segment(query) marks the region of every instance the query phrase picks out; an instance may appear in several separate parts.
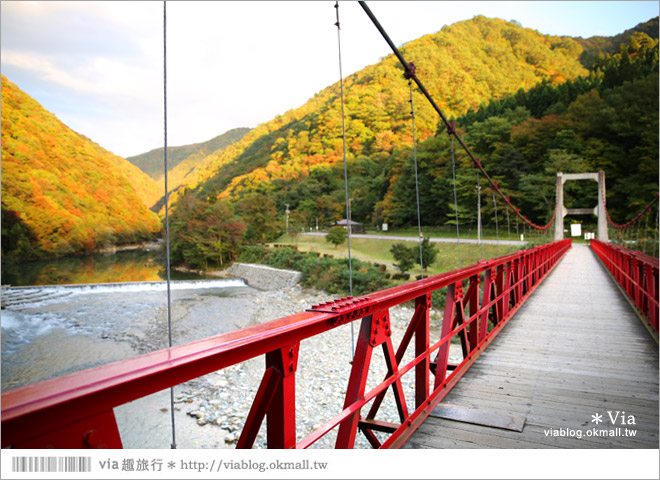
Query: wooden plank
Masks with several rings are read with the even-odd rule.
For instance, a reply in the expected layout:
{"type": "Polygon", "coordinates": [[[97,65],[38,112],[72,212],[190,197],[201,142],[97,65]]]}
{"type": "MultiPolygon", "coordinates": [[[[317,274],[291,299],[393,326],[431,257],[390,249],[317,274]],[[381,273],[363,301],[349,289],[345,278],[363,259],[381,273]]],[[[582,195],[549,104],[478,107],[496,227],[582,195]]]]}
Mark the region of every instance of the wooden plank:
{"type": "Polygon", "coordinates": [[[655,402],[636,399],[623,396],[615,396],[608,392],[606,396],[600,392],[596,393],[535,385],[530,383],[526,384],[519,383],[506,388],[498,384],[481,382],[477,383],[468,378],[463,378],[457,388],[461,389],[456,391],[476,392],[474,396],[487,395],[495,391],[514,399],[519,397],[528,398],[533,395],[543,400],[568,399],[577,405],[588,407],[601,407],[605,402],[611,410],[648,411],[649,413],[658,412],[658,407],[655,402]]]}
{"type": "Polygon", "coordinates": [[[452,439],[454,441],[471,441],[484,448],[657,448],[658,444],[657,437],[644,441],[634,437],[588,437],[583,429],[579,435],[576,428],[563,432],[564,436],[554,436],[548,432],[549,428],[528,423],[523,433],[492,429],[481,426],[431,418],[414,434],[415,440],[437,448],[442,448],[442,441],[434,441],[433,436],[452,439]],[[438,431],[442,435],[437,435],[438,431]]]}
{"type": "MultiPolygon", "coordinates": [[[[548,373],[543,376],[543,383],[548,384],[561,385],[569,388],[578,389],[587,389],[593,391],[603,391],[603,386],[599,383],[600,377],[596,376],[574,375],[570,377],[557,374],[548,373]]],[[[658,389],[657,385],[642,382],[620,381],[619,382],[610,384],[610,391],[624,394],[628,394],[633,398],[644,398],[650,401],[658,399],[658,389]]],[[[527,372],[515,372],[492,370],[488,370],[484,371],[475,366],[475,372],[469,372],[473,375],[487,375],[500,377],[504,383],[517,383],[523,381],[539,382],[540,375],[527,372]]]]}
{"type": "Polygon", "coordinates": [[[610,357],[601,356],[599,352],[586,352],[581,355],[572,355],[566,354],[562,356],[560,352],[556,352],[551,356],[535,356],[515,351],[508,354],[502,354],[485,357],[481,365],[500,366],[507,368],[538,369],[551,370],[562,366],[562,371],[566,372],[563,367],[574,365],[578,362],[581,371],[594,372],[614,378],[614,375],[623,375],[632,379],[641,378],[647,380],[654,377],[653,372],[648,370],[648,365],[654,358],[648,354],[644,360],[633,362],[629,356],[618,355],[610,357]],[[599,357],[594,357],[595,353],[599,357]]]}
{"type": "Polygon", "coordinates": [[[653,352],[652,350],[640,351],[629,350],[624,348],[617,349],[613,346],[609,347],[602,344],[592,348],[581,346],[578,351],[574,347],[568,348],[556,347],[542,352],[538,349],[534,350],[532,349],[520,348],[507,344],[506,350],[486,351],[483,355],[486,363],[490,358],[497,358],[508,359],[514,357],[521,361],[520,354],[525,355],[521,360],[528,361],[533,361],[543,358],[553,362],[565,361],[574,358],[585,358],[589,360],[594,364],[607,363],[617,364],[620,368],[625,367],[619,363],[622,356],[626,359],[626,364],[636,364],[645,365],[650,359],[657,358],[657,352],[653,352]],[[596,358],[592,357],[588,354],[596,352],[600,355],[596,358]],[[606,352],[602,351],[604,346],[607,350],[606,352]]]}
{"type": "MultiPolygon", "coordinates": [[[[600,408],[587,407],[580,409],[575,407],[565,400],[560,403],[544,402],[535,399],[533,404],[525,403],[519,403],[500,398],[473,397],[461,395],[451,395],[447,397],[447,401],[456,402],[471,408],[484,408],[491,409],[496,411],[507,408],[510,413],[527,417],[527,423],[533,423],[550,427],[567,425],[578,426],[592,426],[592,415],[599,413],[604,416],[609,424],[607,410],[600,408]]],[[[633,412],[629,410],[623,410],[635,417],[635,424],[629,427],[642,431],[658,433],[657,412],[633,412]]],[[[620,414],[619,419],[615,427],[627,426],[621,425],[620,414]]]]}
{"type": "MultiPolygon", "coordinates": [[[[598,369],[594,368],[591,369],[586,367],[574,367],[572,368],[563,368],[561,371],[562,375],[568,376],[575,375],[596,375],[600,373],[599,377],[603,377],[608,379],[612,379],[626,381],[643,381],[643,378],[639,379],[634,373],[627,374],[623,373],[619,373],[611,369],[605,368],[599,371],[598,369]]],[[[489,359],[488,364],[489,366],[506,367],[515,367],[516,363],[489,359]]],[[[539,364],[534,366],[533,370],[536,372],[551,373],[555,373],[559,370],[547,366],[545,367],[539,364]]],[[[525,364],[520,369],[527,369],[525,364]]],[[[520,362],[525,362],[522,358],[520,362]]],[[[521,366],[519,362],[517,366],[521,366]]]]}
{"type": "Polygon", "coordinates": [[[450,438],[454,440],[472,442],[478,445],[479,448],[548,448],[543,444],[525,440],[517,433],[518,437],[514,438],[507,436],[500,435],[499,432],[507,432],[505,431],[486,427],[454,422],[448,420],[432,419],[436,421],[430,424],[434,429],[434,432],[441,433],[442,437],[450,438]],[[478,427],[476,428],[467,428],[469,427],[478,427]],[[454,423],[455,427],[450,424],[454,423]]]}
{"type": "Polygon", "coordinates": [[[510,402],[517,398],[528,399],[532,397],[538,397],[540,401],[552,402],[569,403],[576,406],[605,407],[609,410],[615,409],[624,410],[635,407],[639,410],[647,410],[657,415],[658,407],[657,402],[653,400],[635,399],[635,403],[629,403],[624,394],[620,396],[613,395],[610,390],[603,389],[585,393],[581,390],[566,388],[562,385],[560,390],[552,385],[541,385],[513,383],[506,385],[493,384],[487,385],[468,385],[457,387],[453,393],[467,396],[505,398],[510,402]],[[587,394],[591,394],[588,399],[584,399],[587,394]]]}
{"type": "Polygon", "coordinates": [[[522,432],[525,424],[525,417],[496,412],[464,407],[458,405],[440,404],[429,414],[433,417],[440,418],[461,422],[463,422],[514,431],[522,432]]]}

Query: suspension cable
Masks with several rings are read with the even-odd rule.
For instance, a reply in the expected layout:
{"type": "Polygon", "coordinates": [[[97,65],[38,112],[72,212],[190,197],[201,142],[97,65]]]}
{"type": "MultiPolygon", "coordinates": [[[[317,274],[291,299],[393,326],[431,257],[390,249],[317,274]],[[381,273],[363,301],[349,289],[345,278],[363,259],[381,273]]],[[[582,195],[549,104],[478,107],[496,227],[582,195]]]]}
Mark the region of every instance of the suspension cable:
{"type": "MultiPolygon", "coordinates": [[[[344,99],[341,49],[339,11],[339,4],[337,0],[334,7],[336,11],[336,20],[338,47],[340,86],[342,126],[343,155],[344,175],[345,199],[347,226],[347,238],[349,269],[349,293],[352,298],[353,295],[352,261],[351,252],[351,232],[352,228],[350,224],[350,210],[348,190],[347,158],[346,145],[345,122],[344,99]]],[[[354,331],[354,325],[351,321],[351,346],[352,358],[354,355],[355,350],[354,331]]]]}
{"type": "Polygon", "coordinates": [[[453,189],[455,212],[457,243],[458,265],[460,269],[462,265],[461,259],[460,240],[459,215],[458,210],[455,165],[454,139],[453,135],[455,134],[455,123],[450,121],[450,127],[448,128],[448,132],[451,137],[451,159],[452,167],[453,189]]]}
{"type": "Polygon", "coordinates": [[[633,225],[634,220],[639,218],[647,212],[652,210],[653,206],[657,203],[659,199],[660,193],[656,193],[655,197],[646,205],[642,211],[625,223],[620,224],[615,223],[610,216],[609,211],[607,207],[606,198],[604,198],[604,204],[606,216],[607,220],[610,225],[616,229],[625,229],[633,225]]]}
{"type": "MultiPolygon", "coordinates": [[[[168,345],[172,348],[171,292],[170,242],[169,227],[169,203],[168,180],[168,160],[167,155],[168,151],[167,136],[167,41],[166,14],[166,0],[163,0],[163,75],[164,107],[164,172],[165,202],[166,264],[167,288],[167,308],[168,330],[168,345]]],[[[176,435],[174,407],[174,387],[170,387],[170,404],[172,435],[171,449],[176,449],[176,435]]]]}
{"type": "MultiPolygon", "coordinates": [[[[407,76],[404,74],[408,80],[409,85],[410,97],[409,101],[411,109],[412,129],[413,153],[415,180],[416,202],[417,214],[418,232],[419,252],[421,276],[420,278],[424,278],[423,247],[423,241],[421,227],[421,219],[419,194],[418,171],[415,131],[415,118],[413,98],[412,77],[407,76]]],[[[414,76],[415,68],[413,63],[410,70],[414,76]]]]}

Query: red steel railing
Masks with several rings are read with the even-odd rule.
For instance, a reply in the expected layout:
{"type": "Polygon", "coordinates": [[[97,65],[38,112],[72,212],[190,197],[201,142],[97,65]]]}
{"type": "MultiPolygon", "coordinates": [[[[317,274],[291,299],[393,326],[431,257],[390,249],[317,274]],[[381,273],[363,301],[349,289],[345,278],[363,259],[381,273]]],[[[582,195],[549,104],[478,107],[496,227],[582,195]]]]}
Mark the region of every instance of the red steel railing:
{"type": "Polygon", "coordinates": [[[267,423],[267,444],[269,448],[306,448],[337,428],[336,448],[353,448],[358,428],[375,448],[400,447],[465,373],[571,246],[570,240],[563,240],[478,263],[474,265],[356,298],[346,298],[314,306],[306,312],[220,335],[142,355],[11,390],[2,394],[2,446],[20,448],[121,448],[122,444],[113,411],[114,407],[252,358],[265,355],[266,368],[238,443],[237,448],[251,448],[265,418],[267,423]],[[300,441],[296,441],[295,386],[300,341],[358,319],[361,325],[342,410],[300,441]],[[415,310],[395,353],[391,333],[389,308],[413,300],[415,310]],[[432,293],[446,287],[445,307],[440,337],[431,344],[429,322],[432,293]],[[385,380],[365,394],[370,361],[374,350],[381,346],[388,371],[385,380]],[[396,403],[399,423],[392,423],[376,419],[381,402],[391,386],[396,403]],[[460,339],[463,358],[458,364],[449,364],[449,348],[452,337],[460,339]],[[414,377],[414,392],[407,401],[401,378],[408,374],[414,377]],[[405,365],[399,365],[411,343],[414,343],[414,359],[405,365]],[[382,443],[374,432],[390,434],[382,443]],[[362,408],[370,402],[369,412],[363,417],[362,408]]]}
{"type": "Polygon", "coordinates": [[[651,331],[656,333],[654,337],[657,342],[659,329],[658,320],[659,304],[658,281],[659,259],[646,255],[641,252],[631,250],[609,243],[596,240],[591,240],[591,247],[622,288],[625,293],[647,320],[651,331]]]}

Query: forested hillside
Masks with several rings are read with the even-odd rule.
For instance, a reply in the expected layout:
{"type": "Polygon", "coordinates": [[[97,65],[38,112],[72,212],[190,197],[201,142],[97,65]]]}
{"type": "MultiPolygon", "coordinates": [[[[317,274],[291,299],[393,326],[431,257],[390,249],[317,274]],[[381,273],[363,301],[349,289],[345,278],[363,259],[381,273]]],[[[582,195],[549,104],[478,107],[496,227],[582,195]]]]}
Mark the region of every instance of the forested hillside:
{"type": "MultiPolygon", "coordinates": [[[[553,187],[557,168],[569,173],[605,169],[608,180],[608,206],[617,216],[652,196],[657,187],[658,116],[657,41],[639,33],[626,37],[631,41],[609,56],[600,55],[590,72],[581,63],[585,49],[572,38],[546,36],[515,23],[477,16],[402,46],[403,55],[417,66],[417,73],[447,116],[455,118],[469,144],[528,217],[539,224],[548,219],[554,204],[553,187]],[[631,192],[631,181],[639,187],[631,192]]],[[[300,108],[292,110],[255,129],[219,155],[214,155],[174,206],[173,252],[176,260],[201,265],[229,260],[242,242],[260,242],[276,238],[284,229],[284,211],[289,204],[292,229],[309,228],[318,222],[322,227],[345,214],[339,84],[321,91],[300,108]]],[[[390,224],[404,226],[416,222],[409,88],[396,59],[392,55],[344,79],[351,218],[369,225],[390,224]]],[[[414,98],[423,224],[442,225],[454,218],[449,137],[438,126],[438,117],[424,98],[415,89],[414,98]]],[[[476,175],[458,152],[459,208],[462,223],[474,222],[476,175]]],[[[484,200],[484,222],[489,222],[494,207],[484,200]]],[[[569,203],[581,193],[567,189],[569,203]]]]}
{"type": "Polygon", "coordinates": [[[90,251],[104,245],[131,242],[152,238],[161,228],[159,218],[147,208],[160,197],[159,187],[152,179],[126,160],[107,151],[87,138],[71,130],[2,75],[2,261],[7,262],[90,251]]]}

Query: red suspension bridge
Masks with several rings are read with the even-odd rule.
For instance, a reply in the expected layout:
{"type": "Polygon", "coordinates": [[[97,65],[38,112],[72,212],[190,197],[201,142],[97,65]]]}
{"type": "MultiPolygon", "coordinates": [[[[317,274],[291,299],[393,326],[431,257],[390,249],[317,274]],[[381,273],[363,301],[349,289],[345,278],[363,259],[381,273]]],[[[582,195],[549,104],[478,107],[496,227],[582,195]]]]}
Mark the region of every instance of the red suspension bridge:
{"type": "Polygon", "coordinates": [[[606,210],[604,173],[594,174],[599,184],[599,206],[588,212],[599,215],[599,240],[592,240],[589,248],[562,238],[564,209],[560,190],[569,175],[558,176],[556,213],[547,225],[535,225],[520,212],[487,173],[481,160],[475,157],[425,89],[412,66],[401,55],[366,5],[360,2],[403,65],[408,79],[415,82],[437,111],[449,131],[512,212],[532,228],[545,232],[555,225],[555,241],[364,296],[343,298],[312,306],[298,314],[7,391],[2,396],[2,447],[27,448],[122,448],[122,444],[113,409],[128,402],[257,357],[265,358],[264,373],[236,446],[250,449],[265,422],[268,448],[310,448],[324,436],[333,436],[336,448],[353,448],[357,435],[363,435],[374,448],[520,447],[635,448],[658,448],[658,258],[608,242],[607,225],[625,232],[654,210],[658,196],[641,213],[622,226],[612,222],[606,210]],[[297,371],[300,363],[323,360],[299,356],[301,341],[351,323],[360,326],[341,411],[323,412],[327,421],[300,439],[296,427],[296,401],[297,371]],[[414,303],[414,314],[407,320],[402,338],[393,339],[390,309],[407,302],[414,303]],[[376,385],[367,390],[372,357],[382,353],[385,367],[376,385]],[[396,419],[380,417],[379,413],[387,395],[396,403],[396,419]],[[437,336],[432,335],[429,316],[439,305],[443,323],[437,336]],[[452,342],[460,347],[460,360],[451,363],[449,353],[452,342]],[[617,435],[601,434],[605,427],[622,429],[617,435]]]}

